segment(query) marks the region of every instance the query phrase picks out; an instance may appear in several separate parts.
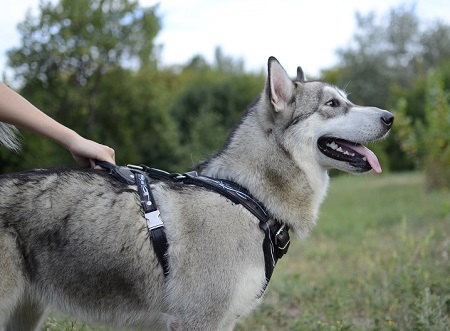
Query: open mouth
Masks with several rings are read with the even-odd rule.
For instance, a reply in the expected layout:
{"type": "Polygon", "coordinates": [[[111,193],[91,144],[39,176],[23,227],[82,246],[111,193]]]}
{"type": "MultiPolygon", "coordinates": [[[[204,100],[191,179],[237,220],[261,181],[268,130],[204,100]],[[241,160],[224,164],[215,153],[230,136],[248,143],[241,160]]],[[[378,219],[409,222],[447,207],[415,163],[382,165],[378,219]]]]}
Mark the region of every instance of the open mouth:
{"type": "Polygon", "coordinates": [[[353,167],[359,169],[360,172],[365,172],[372,169],[377,173],[381,173],[382,169],[376,156],[371,150],[361,144],[333,137],[321,137],[318,141],[318,148],[326,156],[336,160],[349,163],[353,167]]]}

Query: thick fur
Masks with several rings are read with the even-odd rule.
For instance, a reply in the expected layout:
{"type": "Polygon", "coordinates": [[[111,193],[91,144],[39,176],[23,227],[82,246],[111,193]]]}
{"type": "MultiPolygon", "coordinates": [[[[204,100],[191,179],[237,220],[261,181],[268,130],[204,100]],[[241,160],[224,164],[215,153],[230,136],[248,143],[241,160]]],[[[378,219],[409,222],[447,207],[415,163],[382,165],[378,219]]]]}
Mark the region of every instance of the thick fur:
{"type": "Polygon", "coordinates": [[[0,122],[0,144],[14,151],[19,151],[20,147],[20,143],[18,139],[18,132],[16,128],[10,125],[0,122]]]}
{"type": "MultiPolygon", "coordinates": [[[[48,305],[88,322],[124,327],[136,327],[152,330],[232,330],[238,318],[247,314],[260,303],[265,285],[265,271],[262,244],[264,236],[259,228],[257,219],[247,210],[216,193],[200,188],[165,182],[154,182],[152,189],[164,223],[169,244],[168,257],[170,274],[166,280],[151,245],[136,188],[120,183],[103,171],[62,168],[39,170],[0,176],[0,328],[25,331],[38,329],[48,305]]],[[[336,87],[320,82],[305,82],[301,69],[296,80],[291,81],[276,59],[270,57],[268,66],[269,72],[266,86],[257,101],[249,107],[222,150],[199,167],[204,175],[235,181],[245,187],[264,204],[272,216],[289,224],[298,236],[306,237],[315,225],[320,205],[326,194],[328,183],[327,169],[332,167],[351,172],[362,172],[345,162],[332,159],[318,151],[317,142],[320,136],[331,136],[362,143],[382,138],[391,128],[380,118],[392,115],[384,110],[354,106],[336,87]],[[330,100],[340,101],[331,105],[330,100]]]]}

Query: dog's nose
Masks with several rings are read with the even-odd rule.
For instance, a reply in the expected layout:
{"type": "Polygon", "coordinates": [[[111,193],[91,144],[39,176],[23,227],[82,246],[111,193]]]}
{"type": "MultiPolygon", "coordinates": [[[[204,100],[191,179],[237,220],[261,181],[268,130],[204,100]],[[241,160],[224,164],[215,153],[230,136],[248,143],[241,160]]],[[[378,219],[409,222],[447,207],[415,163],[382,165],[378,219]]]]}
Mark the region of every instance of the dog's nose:
{"type": "Polygon", "coordinates": [[[390,129],[392,127],[394,120],[394,115],[393,115],[389,112],[385,112],[381,117],[381,119],[382,123],[390,129]]]}

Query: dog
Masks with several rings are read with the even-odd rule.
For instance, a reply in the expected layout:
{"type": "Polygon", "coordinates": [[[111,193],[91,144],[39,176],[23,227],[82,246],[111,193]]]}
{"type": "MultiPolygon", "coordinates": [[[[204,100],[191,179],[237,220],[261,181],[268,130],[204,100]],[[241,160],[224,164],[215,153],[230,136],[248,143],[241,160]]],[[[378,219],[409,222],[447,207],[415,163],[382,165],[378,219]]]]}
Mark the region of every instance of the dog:
{"type": "MultiPolygon", "coordinates": [[[[73,168],[55,168],[0,175],[0,324],[6,330],[37,330],[49,306],[89,323],[154,330],[191,331],[232,330],[239,319],[248,314],[261,302],[267,282],[266,261],[262,246],[266,236],[258,220],[247,208],[212,190],[196,185],[188,185],[162,179],[152,181],[150,188],[163,222],[168,245],[165,255],[169,271],[166,277],[150,239],[137,186],[121,182],[105,171],[73,168]]],[[[299,66],[296,79],[291,80],[276,58],[270,57],[268,61],[268,75],[262,93],[247,109],[220,152],[199,165],[197,169],[202,175],[236,183],[263,205],[270,217],[287,225],[300,238],[306,238],[316,224],[319,208],[326,195],[329,180],[328,169],[334,168],[351,173],[382,172],[375,154],[362,144],[384,138],[391,129],[394,117],[390,112],[372,107],[357,106],[348,100],[345,93],[334,86],[320,81],[306,81],[299,66]]]]}

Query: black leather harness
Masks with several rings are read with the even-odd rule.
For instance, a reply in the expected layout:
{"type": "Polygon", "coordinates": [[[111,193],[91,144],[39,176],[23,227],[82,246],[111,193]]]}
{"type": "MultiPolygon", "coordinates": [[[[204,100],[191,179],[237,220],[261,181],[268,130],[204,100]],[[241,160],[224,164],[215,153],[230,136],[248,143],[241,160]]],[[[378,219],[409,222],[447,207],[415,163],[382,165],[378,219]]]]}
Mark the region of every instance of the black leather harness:
{"type": "Polygon", "coordinates": [[[163,269],[165,277],[169,274],[169,267],[166,254],[168,247],[167,239],[165,233],[163,220],[162,220],[149,185],[153,181],[171,181],[188,185],[194,185],[213,191],[222,195],[231,201],[236,204],[240,204],[252,213],[259,221],[259,226],[265,235],[262,247],[263,247],[265,262],[265,276],[268,283],[272,275],[277,262],[287,251],[290,243],[289,228],[287,225],[272,218],[262,204],[252,197],[246,189],[233,182],[226,180],[217,179],[201,175],[194,171],[182,174],[175,173],[173,174],[157,169],[151,168],[144,165],[140,166],[129,165],[125,167],[115,165],[107,162],[97,161],[97,165],[110,171],[108,172],[119,180],[130,185],[137,185],[148,228],[153,246],[159,261],[163,269]]]}

